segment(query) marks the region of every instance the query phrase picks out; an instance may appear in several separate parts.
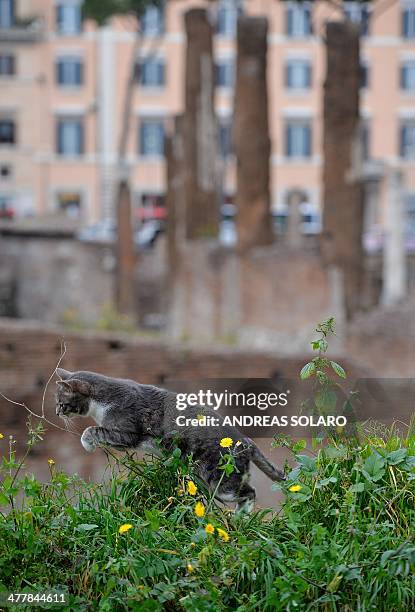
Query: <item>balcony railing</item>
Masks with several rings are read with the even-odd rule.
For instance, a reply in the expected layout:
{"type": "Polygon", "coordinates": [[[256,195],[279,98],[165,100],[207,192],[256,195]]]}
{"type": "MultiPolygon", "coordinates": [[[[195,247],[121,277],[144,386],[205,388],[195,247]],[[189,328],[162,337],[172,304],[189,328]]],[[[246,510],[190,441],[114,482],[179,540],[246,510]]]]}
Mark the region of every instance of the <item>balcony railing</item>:
{"type": "Polygon", "coordinates": [[[0,42],[14,43],[12,42],[21,43],[36,43],[43,39],[44,31],[44,25],[43,20],[39,17],[34,17],[30,18],[16,18],[12,26],[8,27],[0,27],[0,42]]]}

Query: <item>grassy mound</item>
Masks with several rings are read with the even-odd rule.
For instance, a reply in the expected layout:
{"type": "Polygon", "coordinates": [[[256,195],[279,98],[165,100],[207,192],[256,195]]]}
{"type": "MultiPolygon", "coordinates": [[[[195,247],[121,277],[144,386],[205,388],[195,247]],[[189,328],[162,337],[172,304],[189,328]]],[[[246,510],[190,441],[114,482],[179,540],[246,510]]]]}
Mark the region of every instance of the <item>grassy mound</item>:
{"type": "MultiPolygon", "coordinates": [[[[191,460],[181,457],[179,449],[158,461],[137,463],[130,456],[113,462],[106,482],[98,484],[85,483],[75,476],[68,476],[50,461],[50,482],[42,483],[23,473],[13,452],[3,459],[0,493],[0,588],[23,592],[58,588],[67,594],[66,610],[186,610],[190,611],[253,610],[408,610],[415,608],[414,545],[415,504],[415,437],[400,438],[391,431],[348,441],[332,439],[323,448],[316,444],[307,449],[305,442],[278,441],[292,450],[298,463],[283,487],[286,497],[279,514],[263,510],[248,516],[236,516],[232,511],[217,507],[192,472],[191,460]]],[[[31,433],[29,448],[40,432],[31,433]]]]}

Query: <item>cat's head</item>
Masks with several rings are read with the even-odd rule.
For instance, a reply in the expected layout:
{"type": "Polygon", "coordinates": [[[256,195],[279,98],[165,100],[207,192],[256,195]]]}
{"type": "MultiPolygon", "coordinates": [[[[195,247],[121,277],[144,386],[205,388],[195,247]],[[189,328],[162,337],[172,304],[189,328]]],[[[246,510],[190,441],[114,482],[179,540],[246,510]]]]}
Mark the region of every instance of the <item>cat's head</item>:
{"type": "Polygon", "coordinates": [[[61,417],[65,417],[86,416],[88,412],[91,395],[91,384],[88,382],[77,377],[77,373],[58,368],[57,371],[60,380],[56,381],[57,386],[56,401],[56,414],[61,417]]]}

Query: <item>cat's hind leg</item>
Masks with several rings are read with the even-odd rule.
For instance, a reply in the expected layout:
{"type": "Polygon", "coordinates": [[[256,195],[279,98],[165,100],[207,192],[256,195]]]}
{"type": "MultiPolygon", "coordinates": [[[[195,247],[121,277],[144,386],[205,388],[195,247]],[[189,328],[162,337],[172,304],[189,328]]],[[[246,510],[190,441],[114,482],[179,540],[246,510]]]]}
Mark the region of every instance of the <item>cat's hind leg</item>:
{"type": "MultiPolygon", "coordinates": [[[[254,508],[256,496],[256,492],[246,479],[250,477],[234,474],[229,478],[224,480],[219,487],[214,496],[221,502],[236,502],[236,512],[241,513],[250,513],[254,508]]],[[[216,486],[212,488],[215,490],[216,486]]]]}

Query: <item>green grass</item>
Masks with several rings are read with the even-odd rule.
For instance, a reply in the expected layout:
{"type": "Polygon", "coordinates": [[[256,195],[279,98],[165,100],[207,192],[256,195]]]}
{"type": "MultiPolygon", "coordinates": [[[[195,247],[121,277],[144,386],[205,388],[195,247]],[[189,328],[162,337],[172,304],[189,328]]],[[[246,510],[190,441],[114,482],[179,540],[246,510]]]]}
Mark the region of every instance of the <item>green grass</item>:
{"type": "MultiPolygon", "coordinates": [[[[177,610],[192,611],[357,610],[412,610],[415,605],[415,550],[414,535],[415,513],[415,437],[401,438],[391,430],[353,440],[333,439],[323,447],[316,443],[306,449],[304,441],[293,443],[285,438],[275,441],[293,453],[298,464],[284,484],[285,500],[279,513],[263,510],[244,517],[212,504],[203,487],[192,474],[192,462],[177,451],[154,462],[137,462],[129,457],[113,460],[105,483],[85,483],[76,476],[68,476],[53,464],[49,482],[43,484],[23,471],[13,452],[3,458],[0,496],[3,512],[0,518],[0,585],[2,589],[41,591],[53,587],[67,591],[70,603],[66,610],[177,610]],[[207,522],[228,532],[230,541],[204,532],[207,522]],[[193,510],[198,500],[209,510],[204,517],[198,519],[193,510]],[[190,477],[199,485],[195,497],[186,492],[190,477]],[[122,524],[133,525],[127,533],[118,533],[122,524]]],[[[29,450],[41,433],[30,434],[29,450]]]]}

